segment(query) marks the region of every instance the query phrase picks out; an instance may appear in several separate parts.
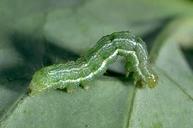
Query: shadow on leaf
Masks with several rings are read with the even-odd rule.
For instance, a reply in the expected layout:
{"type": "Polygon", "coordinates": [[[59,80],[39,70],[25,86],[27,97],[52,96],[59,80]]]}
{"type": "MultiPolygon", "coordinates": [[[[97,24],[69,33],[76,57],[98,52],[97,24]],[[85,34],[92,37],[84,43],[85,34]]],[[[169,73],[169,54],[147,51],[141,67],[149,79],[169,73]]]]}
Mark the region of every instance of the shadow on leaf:
{"type": "Polygon", "coordinates": [[[183,53],[187,62],[192,70],[193,72],[193,48],[187,48],[181,47],[183,53]]]}
{"type": "MultiPolygon", "coordinates": [[[[9,35],[9,38],[11,42],[11,44],[20,55],[23,59],[23,63],[15,65],[14,66],[1,69],[0,76],[1,80],[8,81],[6,82],[21,81],[25,81],[22,86],[26,88],[31,79],[34,72],[43,67],[46,66],[50,65],[54,63],[64,62],[66,60],[76,60],[79,56],[76,54],[64,48],[59,48],[61,47],[57,46],[52,42],[50,42],[43,38],[37,37],[30,35],[17,32],[13,32],[15,33],[9,35]]],[[[13,89],[13,88],[6,85],[7,88],[13,89]]]]}

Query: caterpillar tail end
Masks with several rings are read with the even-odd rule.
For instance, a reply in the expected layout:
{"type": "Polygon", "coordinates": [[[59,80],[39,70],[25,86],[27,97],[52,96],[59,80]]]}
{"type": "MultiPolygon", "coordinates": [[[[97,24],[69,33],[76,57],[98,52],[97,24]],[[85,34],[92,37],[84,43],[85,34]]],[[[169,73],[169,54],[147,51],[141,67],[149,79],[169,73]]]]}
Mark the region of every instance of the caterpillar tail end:
{"type": "Polygon", "coordinates": [[[31,96],[37,95],[46,90],[47,90],[47,86],[42,85],[37,83],[38,82],[35,82],[32,80],[28,88],[27,93],[30,97],[31,96]]]}
{"type": "Polygon", "coordinates": [[[30,88],[28,88],[27,91],[27,95],[29,96],[33,96],[38,94],[39,93],[35,92],[30,88]]]}
{"type": "Polygon", "coordinates": [[[30,96],[34,96],[39,94],[41,92],[39,91],[33,90],[30,86],[27,90],[27,94],[30,96]]]}

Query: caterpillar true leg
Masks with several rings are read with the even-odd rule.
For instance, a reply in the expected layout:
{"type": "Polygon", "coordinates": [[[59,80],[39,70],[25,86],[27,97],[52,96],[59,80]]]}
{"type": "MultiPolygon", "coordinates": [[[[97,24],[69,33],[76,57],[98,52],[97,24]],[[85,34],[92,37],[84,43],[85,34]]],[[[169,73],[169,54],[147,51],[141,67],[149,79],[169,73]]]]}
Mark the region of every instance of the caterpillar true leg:
{"type": "Polygon", "coordinates": [[[136,71],[138,67],[139,63],[136,59],[136,55],[132,55],[135,53],[127,55],[126,56],[125,58],[127,58],[125,64],[126,73],[126,77],[130,76],[129,75],[129,73],[136,71]],[[131,61],[128,61],[129,60],[131,61]]]}

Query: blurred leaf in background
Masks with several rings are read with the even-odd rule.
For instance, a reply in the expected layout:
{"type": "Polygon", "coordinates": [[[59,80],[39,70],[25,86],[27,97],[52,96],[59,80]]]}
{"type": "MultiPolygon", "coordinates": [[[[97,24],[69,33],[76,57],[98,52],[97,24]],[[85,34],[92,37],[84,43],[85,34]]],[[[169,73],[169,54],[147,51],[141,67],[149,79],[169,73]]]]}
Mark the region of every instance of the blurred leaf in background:
{"type": "Polygon", "coordinates": [[[193,1],[189,0],[172,0],[168,1],[164,0],[94,0],[41,0],[37,1],[29,0],[0,0],[0,127],[13,128],[48,128],[52,127],[63,128],[146,128],[192,128],[193,122],[193,75],[191,71],[193,54],[193,1]],[[71,94],[55,90],[32,97],[26,95],[28,85],[34,72],[42,67],[56,63],[63,63],[70,60],[76,60],[79,56],[90,48],[103,36],[111,32],[129,30],[142,37],[147,43],[153,65],[159,77],[159,85],[154,89],[141,89],[135,88],[131,81],[126,79],[123,75],[124,69],[121,59],[110,67],[106,75],[90,83],[91,88],[87,91],[80,89],[71,94]]]}

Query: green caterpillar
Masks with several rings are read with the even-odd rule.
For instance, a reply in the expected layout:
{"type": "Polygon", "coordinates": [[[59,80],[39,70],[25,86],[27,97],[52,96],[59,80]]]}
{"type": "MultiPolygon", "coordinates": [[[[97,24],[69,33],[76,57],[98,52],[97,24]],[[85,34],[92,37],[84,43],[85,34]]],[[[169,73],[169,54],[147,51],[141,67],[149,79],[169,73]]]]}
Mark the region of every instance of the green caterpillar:
{"type": "Polygon", "coordinates": [[[123,31],[121,32],[115,32],[109,35],[102,37],[93,48],[89,50],[86,54],[77,60],[68,62],[64,64],[55,64],[41,69],[34,74],[31,82],[29,88],[31,94],[35,94],[49,89],[59,89],[72,88],[76,87],[101,75],[107,70],[108,65],[114,62],[119,55],[124,57],[126,62],[125,66],[126,68],[126,76],[133,71],[134,83],[141,86],[147,85],[151,88],[157,84],[157,77],[154,73],[149,65],[147,52],[145,43],[138,37],[134,36],[133,34],[128,31],[123,31]]]}

